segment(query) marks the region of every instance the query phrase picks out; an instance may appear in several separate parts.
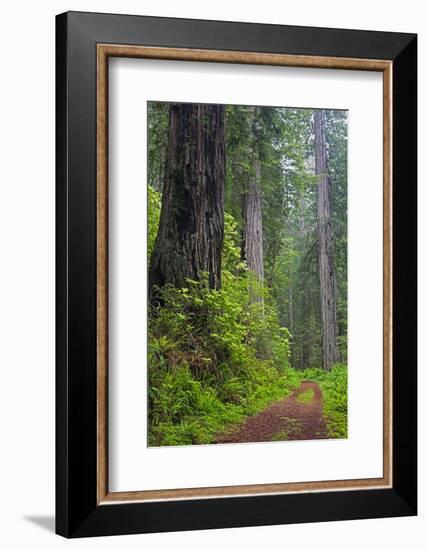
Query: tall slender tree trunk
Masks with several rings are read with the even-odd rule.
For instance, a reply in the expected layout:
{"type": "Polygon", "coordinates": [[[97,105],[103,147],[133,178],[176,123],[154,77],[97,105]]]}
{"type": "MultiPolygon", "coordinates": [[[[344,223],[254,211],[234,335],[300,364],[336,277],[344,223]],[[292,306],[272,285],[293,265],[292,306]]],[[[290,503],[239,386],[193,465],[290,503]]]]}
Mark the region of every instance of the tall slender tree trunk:
{"type": "Polygon", "coordinates": [[[258,280],[263,281],[264,275],[263,252],[263,229],[262,220],[261,191],[260,186],[261,170],[260,161],[257,159],[254,163],[254,174],[249,182],[248,189],[244,192],[242,200],[242,211],[244,224],[242,249],[243,257],[247,263],[248,268],[255,274],[258,280]]]}
{"type": "Polygon", "coordinates": [[[294,330],[294,310],[293,289],[293,285],[292,283],[290,269],[288,272],[289,279],[288,294],[288,319],[289,329],[292,334],[294,330]]]}
{"type": "Polygon", "coordinates": [[[319,258],[319,267],[322,333],[323,369],[329,371],[332,365],[338,360],[337,341],[336,295],[336,288],[334,264],[332,250],[331,210],[330,199],[330,188],[327,167],[327,156],[325,132],[325,112],[318,109],[315,113],[315,172],[318,177],[317,196],[317,223],[319,258]]]}
{"type": "Polygon", "coordinates": [[[303,327],[302,348],[302,368],[304,369],[310,367],[311,351],[311,338],[312,334],[311,327],[311,300],[310,291],[304,291],[302,298],[302,318],[304,321],[303,327]]]}
{"type": "MultiPolygon", "coordinates": [[[[242,196],[242,211],[243,227],[242,250],[242,258],[246,261],[247,266],[255,280],[253,285],[250,286],[250,290],[251,298],[255,301],[263,301],[262,287],[264,279],[263,235],[263,230],[261,194],[261,163],[257,149],[257,144],[254,142],[254,151],[253,172],[249,180],[248,185],[242,196]]],[[[252,122],[251,127],[254,127],[257,114],[256,108],[251,108],[252,113],[252,122]]]]}
{"type": "MultiPolygon", "coordinates": [[[[293,289],[293,285],[291,277],[291,271],[289,268],[288,273],[288,278],[289,282],[288,291],[288,328],[292,336],[294,337],[294,302],[293,289]]],[[[290,364],[295,366],[295,347],[292,340],[290,348],[290,364]]]]}
{"type": "Polygon", "coordinates": [[[178,287],[186,286],[186,279],[201,280],[203,272],[208,273],[209,286],[214,289],[219,289],[221,285],[221,254],[224,232],[225,139],[224,128],[224,107],[218,105],[172,104],[170,108],[168,147],[159,228],[149,268],[149,296],[153,299],[155,286],[161,287],[168,283],[178,287]]]}

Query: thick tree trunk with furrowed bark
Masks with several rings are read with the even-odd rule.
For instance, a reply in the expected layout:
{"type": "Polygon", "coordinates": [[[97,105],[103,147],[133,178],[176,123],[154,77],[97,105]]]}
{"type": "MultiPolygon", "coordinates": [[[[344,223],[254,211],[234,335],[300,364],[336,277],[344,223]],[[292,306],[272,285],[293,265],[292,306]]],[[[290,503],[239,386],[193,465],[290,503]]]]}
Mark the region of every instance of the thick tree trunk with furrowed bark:
{"type": "Polygon", "coordinates": [[[328,371],[338,359],[337,343],[336,292],[335,274],[332,250],[332,240],[330,194],[330,188],[327,167],[327,156],[325,132],[325,112],[319,109],[315,114],[315,172],[318,177],[317,196],[317,224],[319,255],[319,270],[320,286],[322,333],[323,369],[328,371]]]}
{"type": "Polygon", "coordinates": [[[168,148],[159,227],[149,269],[149,293],[151,300],[156,294],[155,288],[170,284],[180,288],[186,286],[186,279],[200,281],[203,273],[207,273],[210,288],[219,289],[221,285],[221,252],[223,243],[224,227],[225,140],[224,129],[224,107],[218,105],[172,104],[170,108],[168,148]]]}

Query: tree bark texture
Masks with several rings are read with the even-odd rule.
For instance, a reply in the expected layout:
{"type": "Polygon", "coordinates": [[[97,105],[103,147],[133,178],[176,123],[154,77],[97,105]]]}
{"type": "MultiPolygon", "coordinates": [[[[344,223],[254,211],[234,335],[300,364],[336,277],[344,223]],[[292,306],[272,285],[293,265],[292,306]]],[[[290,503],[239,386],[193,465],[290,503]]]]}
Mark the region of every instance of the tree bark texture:
{"type": "Polygon", "coordinates": [[[186,279],[201,281],[203,271],[207,273],[210,288],[217,289],[221,288],[221,255],[224,233],[225,138],[224,129],[224,107],[219,105],[174,104],[170,105],[168,147],[159,228],[149,268],[149,294],[152,299],[154,292],[154,286],[162,287],[167,284],[171,284],[178,288],[187,286],[186,279]]]}
{"type": "Polygon", "coordinates": [[[260,187],[261,169],[260,161],[257,159],[254,163],[254,174],[250,180],[248,185],[248,189],[244,192],[242,199],[242,210],[244,227],[243,230],[243,242],[242,244],[243,258],[246,262],[249,269],[256,275],[258,280],[263,281],[264,275],[263,250],[263,233],[262,218],[261,191],[260,187]]]}
{"type": "Polygon", "coordinates": [[[319,267],[321,310],[322,334],[323,370],[330,370],[331,366],[338,360],[337,341],[336,296],[336,288],[334,264],[332,250],[331,208],[330,201],[330,187],[327,168],[327,154],[325,132],[325,113],[321,110],[316,110],[314,117],[315,141],[315,173],[318,177],[317,194],[317,223],[319,258],[319,267]]]}
{"type": "MultiPolygon", "coordinates": [[[[261,162],[259,156],[257,140],[253,140],[253,170],[247,185],[244,190],[242,196],[242,218],[243,222],[242,241],[242,258],[246,261],[248,269],[250,270],[250,297],[253,302],[263,302],[263,296],[262,287],[264,280],[263,232],[262,207],[261,184],[261,162]],[[252,282],[251,277],[254,278],[252,282]]],[[[250,125],[251,131],[254,135],[254,130],[257,123],[257,107],[251,107],[250,125]]]]}

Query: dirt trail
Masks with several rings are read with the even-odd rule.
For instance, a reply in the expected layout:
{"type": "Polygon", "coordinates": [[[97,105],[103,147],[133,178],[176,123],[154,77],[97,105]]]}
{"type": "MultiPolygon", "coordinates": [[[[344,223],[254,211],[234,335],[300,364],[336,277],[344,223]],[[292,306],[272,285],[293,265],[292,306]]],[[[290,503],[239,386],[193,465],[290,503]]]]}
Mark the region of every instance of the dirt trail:
{"type": "Polygon", "coordinates": [[[309,381],[304,381],[299,388],[286,398],[271,405],[261,412],[248,418],[241,424],[228,433],[218,437],[216,443],[259,442],[266,441],[324,439],[328,438],[322,412],[322,396],[321,391],[317,383],[309,381]]]}

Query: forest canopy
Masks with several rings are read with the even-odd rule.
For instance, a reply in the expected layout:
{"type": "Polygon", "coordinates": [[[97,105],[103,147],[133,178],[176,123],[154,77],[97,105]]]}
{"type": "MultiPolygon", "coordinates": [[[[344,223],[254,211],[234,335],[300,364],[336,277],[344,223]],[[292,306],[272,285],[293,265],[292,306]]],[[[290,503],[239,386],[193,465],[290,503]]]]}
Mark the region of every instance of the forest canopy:
{"type": "Polygon", "coordinates": [[[149,445],[169,445],[238,442],[249,433],[247,418],[253,417],[252,440],[277,440],[347,436],[347,111],[250,106],[148,102],[148,261],[149,283],[149,445]],[[289,408],[280,430],[266,435],[257,430],[256,416],[276,402],[289,408]],[[300,395],[311,395],[309,407],[319,402],[321,419],[313,430],[295,412],[307,399],[300,395]]]}

